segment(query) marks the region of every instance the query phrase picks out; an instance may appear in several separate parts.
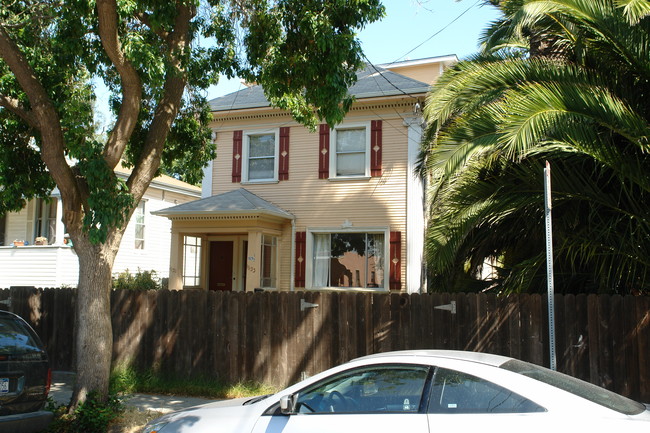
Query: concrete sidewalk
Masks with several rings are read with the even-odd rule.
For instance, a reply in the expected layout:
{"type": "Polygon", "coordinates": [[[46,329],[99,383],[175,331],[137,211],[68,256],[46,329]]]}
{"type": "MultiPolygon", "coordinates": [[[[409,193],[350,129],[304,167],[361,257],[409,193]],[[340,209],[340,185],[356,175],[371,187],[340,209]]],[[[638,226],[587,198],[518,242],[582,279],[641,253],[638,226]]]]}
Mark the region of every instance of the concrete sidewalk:
{"type": "MultiPolygon", "coordinates": [[[[126,406],[136,408],[142,411],[154,411],[164,413],[170,412],[215,401],[207,399],[192,397],[184,397],[160,395],[136,394],[124,396],[122,400],[126,406]]],[[[71,398],[75,375],[73,372],[53,371],[50,397],[59,404],[68,404],[71,398]]]]}

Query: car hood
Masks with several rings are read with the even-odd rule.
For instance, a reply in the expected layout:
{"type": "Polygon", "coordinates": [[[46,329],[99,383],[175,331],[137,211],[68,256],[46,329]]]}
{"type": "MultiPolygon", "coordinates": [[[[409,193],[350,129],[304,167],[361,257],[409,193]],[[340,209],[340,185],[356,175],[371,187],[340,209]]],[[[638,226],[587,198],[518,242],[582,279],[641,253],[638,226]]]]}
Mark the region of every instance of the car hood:
{"type": "Polygon", "coordinates": [[[186,432],[199,433],[239,433],[250,431],[260,415],[266,407],[262,402],[247,405],[243,405],[252,398],[242,398],[238,399],[219,401],[189,408],[168,414],[151,423],[166,423],[163,428],[158,429],[159,433],[182,433],[186,432]]]}

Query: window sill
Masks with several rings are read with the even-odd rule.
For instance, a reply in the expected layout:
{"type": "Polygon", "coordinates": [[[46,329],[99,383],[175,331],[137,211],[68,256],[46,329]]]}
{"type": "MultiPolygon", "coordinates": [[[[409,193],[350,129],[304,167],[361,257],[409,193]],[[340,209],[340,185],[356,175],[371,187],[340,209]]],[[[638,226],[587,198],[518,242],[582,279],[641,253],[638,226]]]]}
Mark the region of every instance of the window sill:
{"type": "Polygon", "coordinates": [[[360,181],[367,181],[371,179],[371,177],[369,176],[348,176],[344,177],[329,177],[328,180],[332,182],[341,182],[360,181]]]}
{"type": "Polygon", "coordinates": [[[368,288],[356,288],[334,287],[311,287],[306,289],[312,291],[316,291],[339,292],[354,292],[375,293],[389,293],[389,289],[384,287],[368,288]]]}
{"type": "Polygon", "coordinates": [[[242,185],[247,185],[266,184],[278,184],[279,182],[278,180],[274,179],[270,180],[266,180],[252,181],[243,181],[239,183],[242,185]]]}

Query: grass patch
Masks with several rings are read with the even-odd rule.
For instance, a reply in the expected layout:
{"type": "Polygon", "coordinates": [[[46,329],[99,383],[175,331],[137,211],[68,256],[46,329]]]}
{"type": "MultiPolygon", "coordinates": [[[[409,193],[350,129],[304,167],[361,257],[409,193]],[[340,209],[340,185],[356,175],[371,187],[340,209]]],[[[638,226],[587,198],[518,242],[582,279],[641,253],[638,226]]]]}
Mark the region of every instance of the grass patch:
{"type": "Polygon", "coordinates": [[[241,382],[229,384],[211,377],[199,377],[189,378],[157,373],[153,370],[143,371],[138,371],[132,368],[117,368],[112,371],[111,382],[111,392],[118,393],[139,393],[188,396],[212,399],[227,399],[277,393],[278,388],[255,382],[241,382]]]}

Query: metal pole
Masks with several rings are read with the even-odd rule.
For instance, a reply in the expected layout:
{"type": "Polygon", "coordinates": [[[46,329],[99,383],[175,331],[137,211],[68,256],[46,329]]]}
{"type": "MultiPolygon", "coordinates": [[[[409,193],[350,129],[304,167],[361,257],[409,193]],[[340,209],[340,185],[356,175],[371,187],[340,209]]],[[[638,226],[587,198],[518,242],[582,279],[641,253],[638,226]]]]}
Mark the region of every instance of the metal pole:
{"type": "Polygon", "coordinates": [[[547,278],[547,294],[548,312],[549,336],[550,366],[551,370],[557,370],[555,332],[554,305],[553,258],[552,236],[551,201],[551,172],[548,160],[544,172],[545,209],[546,241],[547,278]]]}

